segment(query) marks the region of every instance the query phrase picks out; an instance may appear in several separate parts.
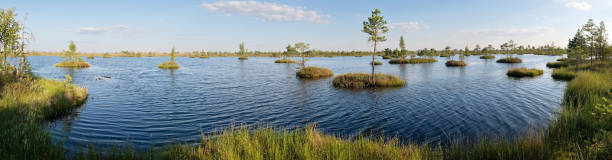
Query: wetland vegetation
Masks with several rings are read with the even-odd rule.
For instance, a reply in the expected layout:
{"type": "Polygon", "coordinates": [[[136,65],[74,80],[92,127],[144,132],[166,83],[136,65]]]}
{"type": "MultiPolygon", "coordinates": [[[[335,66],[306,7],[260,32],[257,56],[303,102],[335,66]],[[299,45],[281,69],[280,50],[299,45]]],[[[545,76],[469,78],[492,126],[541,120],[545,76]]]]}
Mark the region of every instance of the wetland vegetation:
{"type": "MultiPolygon", "coordinates": [[[[467,46],[462,50],[452,50],[447,46],[441,53],[432,48],[412,52],[415,57],[405,59],[411,52],[405,49],[402,35],[398,51],[384,52],[383,59],[399,58],[390,60],[391,64],[408,64],[438,62],[432,56],[450,57],[445,66],[467,66],[465,56],[482,55],[479,59],[494,59],[488,52],[506,54],[506,58],[498,59],[498,63],[522,63],[521,59],[511,55],[529,53],[551,55],[567,54],[569,58],[545,64],[554,69],[551,76],[555,79],[568,81],[562,101],[562,107],[555,119],[544,129],[531,131],[511,139],[479,137],[474,141],[462,141],[451,138],[449,143],[420,144],[413,142],[404,142],[387,134],[358,135],[354,137],[332,134],[319,130],[316,125],[288,128],[261,125],[257,127],[241,126],[230,126],[209,134],[202,133],[199,143],[191,144],[179,142],[172,146],[147,150],[136,150],[127,145],[119,148],[80,149],[76,152],[68,152],[61,142],[54,142],[46,126],[47,122],[61,118],[73,112],[87,101],[89,91],[87,87],[73,84],[71,75],[65,75],[63,81],[35,76],[26,57],[24,26],[17,21],[14,9],[0,9],[0,29],[3,60],[0,66],[0,141],[0,159],[610,159],[612,155],[612,101],[612,66],[609,58],[612,54],[607,42],[606,32],[603,22],[598,26],[590,19],[570,40],[566,49],[559,49],[553,45],[547,50],[530,51],[536,50],[535,46],[519,47],[512,40],[502,45],[499,51],[490,46],[482,50],[478,44],[471,52],[467,46]],[[16,63],[10,63],[7,57],[15,59],[16,63]],[[460,60],[451,59],[458,53],[460,60]],[[416,56],[428,56],[428,58],[416,58],[416,56]]],[[[400,76],[375,73],[376,57],[382,55],[377,50],[377,45],[388,40],[384,35],[389,31],[379,9],[375,9],[364,23],[362,32],[369,34],[368,41],[373,42],[373,52],[330,52],[324,53],[309,49],[309,44],[301,42],[288,46],[285,53],[249,53],[241,42],[238,53],[210,53],[202,52],[183,55],[202,58],[213,56],[238,56],[240,60],[247,60],[250,55],[266,56],[283,55],[276,63],[296,63],[286,57],[295,54],[302,58],[300,69],[295,73],[298,78],[314,79],[333,76],[333,70],[306,65],[306,56],[371,55],[371,73],[346,73],[334,77],[330,84],[337,88],[364,89],[399,87],[410,85],[400,76]]],[[[68,51],[64,51],[64,61],[54,65],[58,67],[78,68],[89,67],[89,63],[82,60],[76,51],[76,45],[71,41],[68,51]]],[[[543,70],[535,68],[511,68],[506,74],[513,77],[534,77],[544,74],[543,70]]],[[[158,65],[163,69],[177,69],[181,66],[175,62],[177,54],[174,47],[169,54],[171,60],[158,65]]],[[[150,53],[144,54],[127,52],[120,55],[138,57],[168,55],[150,53]]],[[[111,53],[103,53],[103,59],[112,57],[111,53]]]]}

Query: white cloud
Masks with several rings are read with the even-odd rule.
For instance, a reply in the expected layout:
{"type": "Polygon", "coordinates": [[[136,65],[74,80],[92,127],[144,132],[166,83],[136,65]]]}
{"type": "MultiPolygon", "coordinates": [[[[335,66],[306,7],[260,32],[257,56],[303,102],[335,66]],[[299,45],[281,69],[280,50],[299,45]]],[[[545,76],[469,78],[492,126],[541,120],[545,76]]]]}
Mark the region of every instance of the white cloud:
{"type": "Polygon", "coordinates": [[[221,1],[213,3],[204,3],[200,6],[209,11],[214,12],[218,12],[223,13],[226,15],[237,14],[247,16],[254,16],[262,18],[262,20],[277,21],[287,21],[291,22],[304,21],[314,23],[329,23],[329,19],[331,16],[324,14],[317,13],[316,11],[311,11],[307,10],[303,7],[295,7],[287,5],[278,4],[271,2],[245,1],[221,1]]]}
{"type": "Polygon", "coordinates": [[[413,32],[426,28],[426,27],[423,23],[415,22],[399,22],[397,23],[393,23],[389,24],[389,27],[392,29],[397,29],[401,30],[405,32],[413,32]]]}
{"type": "Polygon", "coordinates": [[[573,2],[568,2],[564,5],[568,8],[571,8],[583,11],[587,11],[587,10],[591,9],[592,6],[589,3],[585,2],[579,2],[571,1],[573,2]]]}
{"type": "Polygon", "coordinates": [[[80,34],[99,34],[112,33],[130,31],[134,29],[134,28],[129,26],[121,25],[114,25],[116,26],[100,27],[84,27],[74,30],[75,33],[80,34]]]}
{"type": "Polygon", "coordinates": [[[542,34],[554,32],[554,28],[548,27],[537,27],[533,28],[521,28],[493,29],[489,29],[473,30],[459,31],[458,33],[462,35],[473,36],[499,36],[503,37],[508,36],[510,37],[515,36],[527,36],[540,35],[542,34]]]}

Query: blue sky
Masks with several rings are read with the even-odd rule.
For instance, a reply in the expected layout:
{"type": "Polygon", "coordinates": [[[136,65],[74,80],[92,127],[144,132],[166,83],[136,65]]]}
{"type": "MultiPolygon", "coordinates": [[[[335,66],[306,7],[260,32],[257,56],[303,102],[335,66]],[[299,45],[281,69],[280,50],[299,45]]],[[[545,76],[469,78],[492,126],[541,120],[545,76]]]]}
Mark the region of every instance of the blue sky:
{"type": "Polygon", "coordinates": [[[281,51],[288,44],[304,41],[311,44],[311,49],[330,50],[370,50],[372,45],[367,42],[367,35],[361,32],[362,23],[374,8],[379,8],[391,27],[388,38],[380,47],[397,48],[399,36],[404,35],[408,49],[433,48],[440,49],[447,45],[456,48],[463,48],[468,45],[472,48],[477,44],[481,45],[492,44],[496,47],[501,43],[511,39],[522,45],[532,44],[541,45],[553,42],[564,47],[577,28],[591,18],[598,22],[603,21],[611,27],[612,1],[608,0],[427,0],[420,1],[362,0],[293,0],[281,1],[267,0],[245,1],[209,0],[184,0],[180,1],[162,0],[52,0],[2,0],[0,8],[16,8],[21,19],[27,14],[27,27],[36,36],[28,49],[42,51],[60,51],[66,49],[70,40],[74,40],[81,52],[114,52],[123,50],[136,51],[168,51],[174,46],[180,51],[206,50],[211,51],[237,51],[239,42],[244,41],[248,50],[281,51]]]}

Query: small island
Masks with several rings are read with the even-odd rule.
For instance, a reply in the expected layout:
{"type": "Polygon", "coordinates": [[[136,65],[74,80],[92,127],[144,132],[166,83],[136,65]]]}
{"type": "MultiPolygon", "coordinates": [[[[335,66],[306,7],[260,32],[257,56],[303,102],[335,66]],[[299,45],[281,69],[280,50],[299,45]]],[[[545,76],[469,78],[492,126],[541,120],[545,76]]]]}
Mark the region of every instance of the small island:
{"type": "Polygon", "coordinates": [[[508,69],[507,75],[511,77],[518,77],[516,78],[525,77],[533,77],[538,76],[543,74],[543,70],[534,68],[513,68],[509,70],[508,69]]]}
{"type": "Polygon", "coordinates": [[[392,75],[375,74],[375,79],[373,82],[371,74],[365,73],[348,73],[346,74],[340,75],[334,78],[332,82],[334,87],[341,88],[350,88],[357,89],[368,88],[391,87],[401,87],[405,85],[405,82],[400,78],[396,76],[392,75]]]}
{"type": "Polygon", "coordinates": [[[549,62],[545,65],[549,68],[555,68],[568,67],[569,65],[569,63],[565,61],[560,61],[558,62],[549,62]]]}
{"type": "Polygon", "coordinates": [[[465,61],[465,57],[462,53],[460,56],[460,60],[459,61],[455,60],[452,60],[452,59],[446,62],[445,65],[448,67],[462,67],[467,66],[467,63],[465,61]]]}
{"type": "Polygon", "coordinates": [[[394,59],[389,61],[390,64],[411,64],[428,63],[433,63],[438,62],[438,60],[434,58],[412,58],[408,59],[394,59]]]}
{"type": "Polygon", "coordinates": [[[76,50],[76,46],[74,42],[72,40],[69,45],[69,50],[64,52],[63,58],[64,60],[65,61],[55,64],[55,67],[74,68],[86,68],[90,67],[90,64],[89,63],[84,61],[78,54],[76,50]]]}
{"type": "Polygon", "coordinates": [[[496,57],[493,55],[484,55],[482,56],[478,57],[481,59],[493,59],[496,57]]]}
{"type": "Polygon", "coordinates": [[[170,62],[165,62],[159,65],[158,64],[158,68],[163,69],[179,69],[180,67],[180,65],[179,64],[175,62],[176,54],[175,48],[173,47],[170,54],[170,62]]]}
{"type": "Polygon", "coordinates": [[[302,58],[301,67],[301,69],[296,72],[296,76],[300,78],[307,79],[315,79],[320,78],[329,77],[333,76],[333,72],[330,70],[325,68],[315,67],[306,67],[306,61],[305,57],[307,53],[311,53],[306,51],[311,47],[308,43],[300,42],[299,42],[295,44],[295,47],[290,46],[292,45],[287,46],[288,52],[293,51],[297,52],[297,50],[300,50],[300,54],[302,58]]]}
{"type": "Polygon", "coordinates": [[[378,65],[382,65],[383,63],[379,61],[373,61],[369,64],[378,65]]]}
{"type": "Polygon", "coordinates": [[[498,63],[520,63],[523,61],[519,58],[513,57],[509,57],[505,58],[502,58],[496,61],[498,63]]]}

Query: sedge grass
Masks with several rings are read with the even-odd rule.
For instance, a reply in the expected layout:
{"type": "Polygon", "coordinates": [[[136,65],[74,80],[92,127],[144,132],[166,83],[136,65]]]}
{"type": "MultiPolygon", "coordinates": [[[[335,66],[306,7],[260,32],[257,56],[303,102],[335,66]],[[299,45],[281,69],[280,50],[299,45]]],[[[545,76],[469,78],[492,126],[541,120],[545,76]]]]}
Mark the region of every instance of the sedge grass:
{"type": "Polygon", "coordinates": [[[550,68],[555,68],[568,67],[569,65],[570,64],[565,61],[560,61],[558,62],[549,62],[545,65],[550,68]]]}
{"type": "Polygon", "coordinates": [[[449,67],[460,67],[467,66],[467,63],[464,61],[462,61],[450,60],[446,62],[445,65],[449,67]]]}
{"type": "Polygon", "coordinates": [[[484,55],[482,56],[478,57],[481,59],[493,59],[496,57],[493,55],[484,55]]]}
{"type": "Polygon", "coordinates": [[[382,65],[383,63],[379,61],[373,61],[369,64],[371,65],[373,64],[376,65],[382,65]]]}
{"type": "Polygon", "coordinates": [[[163,63],[159,65],[158,64],[158,68],[163,69],[176,69],[180,68],[180,65],[178,63],[174,62],[165,62],[163,63]]]}
{"type": "Polygon", "coordinates": [[[297,63],[293,60],[289,59],[279,59],[274,61],[276,62],[274,63],[297,63]]]}
{"type": "Polygon", "coordinates": [[[553,79],[558,80],[566,81],[570,81],[576,77],[577,76],[576,72],[570,70],[566,68],[560,68],[558,69],[554,69],[552,75],[551,75],[553,79]]]}
{"type": "Polygon", "coordinates": [[[71,62],[65,61],[66,62],[62,62],[55,64],[55,67],[72,68],[87,68],[91,66],[89,63],[82,61],[75,62],[71,62]]]}
{"type": "Polygon", "coordinates": [[[520,63],[523,61],[519,58],[514,57],[510,57],[508,58],[502,58],[497,60],[496,62],[499,63],[520,63]]]}

